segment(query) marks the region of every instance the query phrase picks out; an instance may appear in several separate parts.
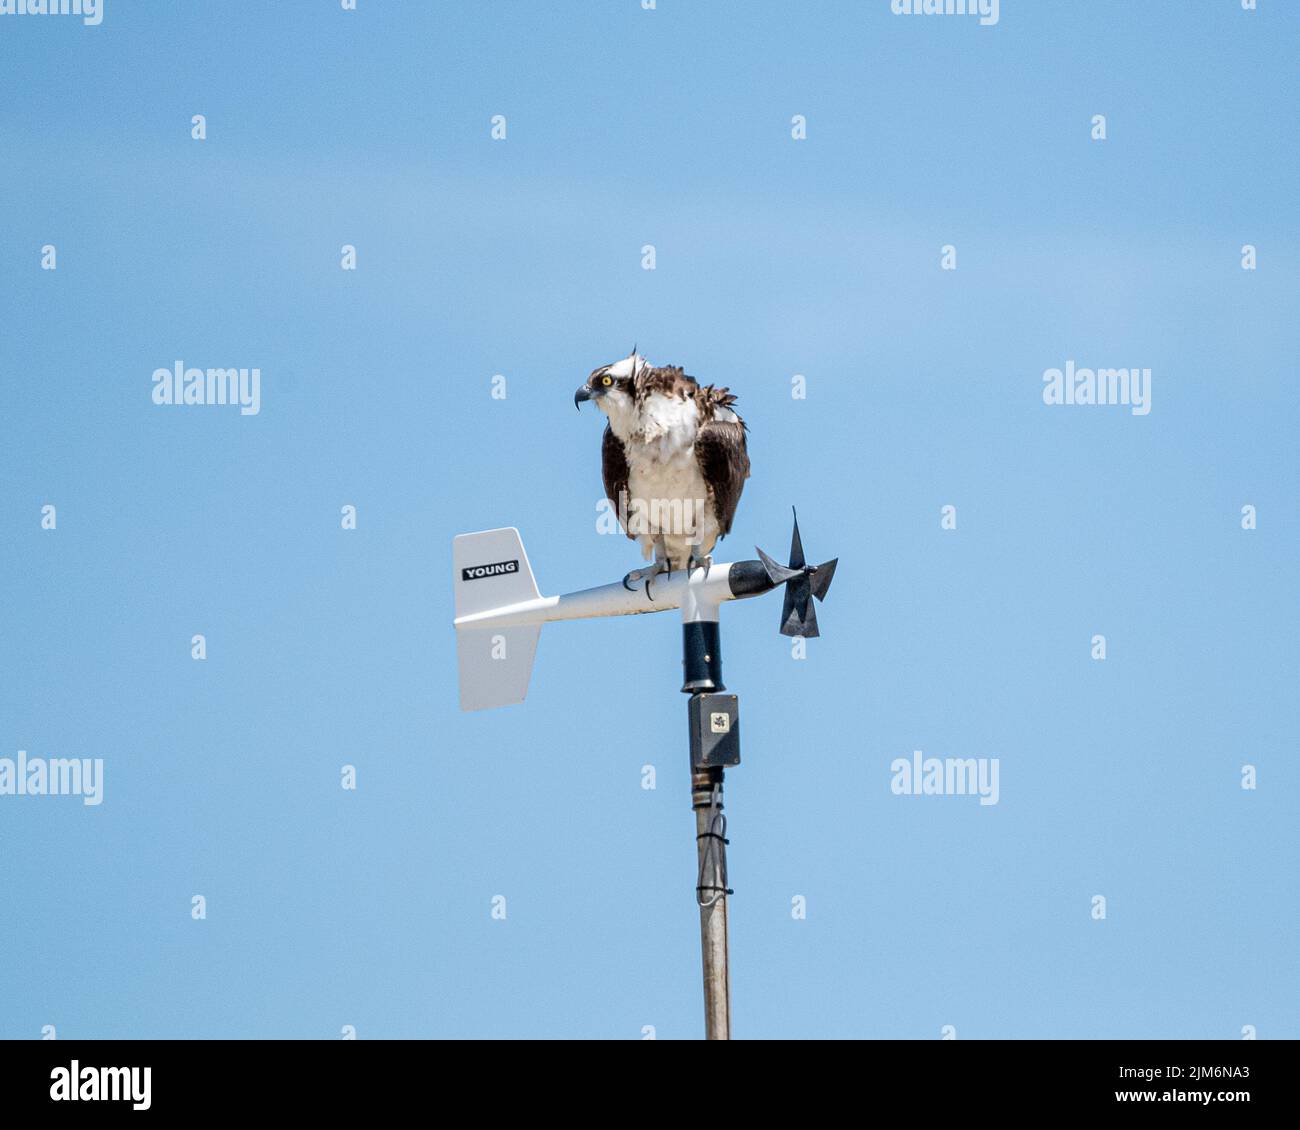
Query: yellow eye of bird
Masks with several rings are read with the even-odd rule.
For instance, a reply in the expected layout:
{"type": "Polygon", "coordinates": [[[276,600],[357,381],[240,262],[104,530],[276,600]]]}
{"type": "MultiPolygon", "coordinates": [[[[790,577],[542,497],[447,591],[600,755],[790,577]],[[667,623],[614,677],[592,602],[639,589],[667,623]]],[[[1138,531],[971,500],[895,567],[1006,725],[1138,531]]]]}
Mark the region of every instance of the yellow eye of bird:
{"type": "Polygon", "coordinates": [[[613,379],[607,375],[602,378],[602,385],[607,387],[613,384],[613,379]]]}

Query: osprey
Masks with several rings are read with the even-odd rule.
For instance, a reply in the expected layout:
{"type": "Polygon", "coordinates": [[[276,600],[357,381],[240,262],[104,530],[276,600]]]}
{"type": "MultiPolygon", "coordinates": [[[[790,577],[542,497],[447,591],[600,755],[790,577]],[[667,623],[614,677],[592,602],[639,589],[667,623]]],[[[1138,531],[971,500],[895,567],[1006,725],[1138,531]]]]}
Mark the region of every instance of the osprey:
{"type": "Polygon", "coordinates": [[[627,574],[624,585],[684,566],[707,565],[715,542],[730,531],[745,480],[750,473],[745,424],[733,408],[736,398],[726,389],[700,384],[679,367],[652,365],[634,349],[629,357],[594,370],[575,395],[575,406],[592,400],[608,419],[602,442],[602,477],[606,495],[616,509],[625,534],[640,544],[645,558],[654,557],[654,566],[627,574]]]}

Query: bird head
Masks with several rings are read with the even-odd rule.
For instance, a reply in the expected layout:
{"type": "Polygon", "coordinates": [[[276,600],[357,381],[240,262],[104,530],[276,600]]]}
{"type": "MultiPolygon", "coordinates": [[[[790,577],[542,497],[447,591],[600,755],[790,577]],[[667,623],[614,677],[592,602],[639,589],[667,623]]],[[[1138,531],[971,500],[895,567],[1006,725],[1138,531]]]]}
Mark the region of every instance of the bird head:
{"type": "Polygon", "coordinates": [[[575,406],[580,410],[583,402],[592,401],[607,414],[631,407],[633,380],[647,362],[634,349],[627,358],[598,368],[592,372],[586,382],[577,389],[574,398],[575,406]]]}

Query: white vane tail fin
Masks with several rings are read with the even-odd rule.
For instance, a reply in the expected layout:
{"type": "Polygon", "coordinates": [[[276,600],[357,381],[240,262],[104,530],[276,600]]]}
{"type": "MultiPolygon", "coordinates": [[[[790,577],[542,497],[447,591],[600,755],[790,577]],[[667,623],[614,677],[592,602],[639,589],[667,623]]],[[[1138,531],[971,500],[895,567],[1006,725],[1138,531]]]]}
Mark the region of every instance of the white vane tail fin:
{"type": "MultiPolygon", "coordinates": [[[[520,703],[526,696],[541,625],[474,627],[457,625],[457,641],[461,709],[470,711],[520,703]]],[[[460,618],[539,598],[539,592],[517,529],[512,527],[456,536],[453,543],[453,557],[456,617],[460,618]]]]}

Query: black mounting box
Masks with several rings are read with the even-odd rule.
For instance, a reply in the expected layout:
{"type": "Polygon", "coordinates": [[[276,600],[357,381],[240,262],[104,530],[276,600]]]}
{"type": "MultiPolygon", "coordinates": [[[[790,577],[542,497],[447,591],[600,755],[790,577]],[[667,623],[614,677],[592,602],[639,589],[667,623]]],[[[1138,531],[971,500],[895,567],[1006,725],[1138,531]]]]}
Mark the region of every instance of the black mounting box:
{"type": "Polygon", "coordinates": [[[740,764],[738,697],[733,694],[699,693],[691,696],[688,702],[691,762],[693,768],[728,767],[740,764]]]}

